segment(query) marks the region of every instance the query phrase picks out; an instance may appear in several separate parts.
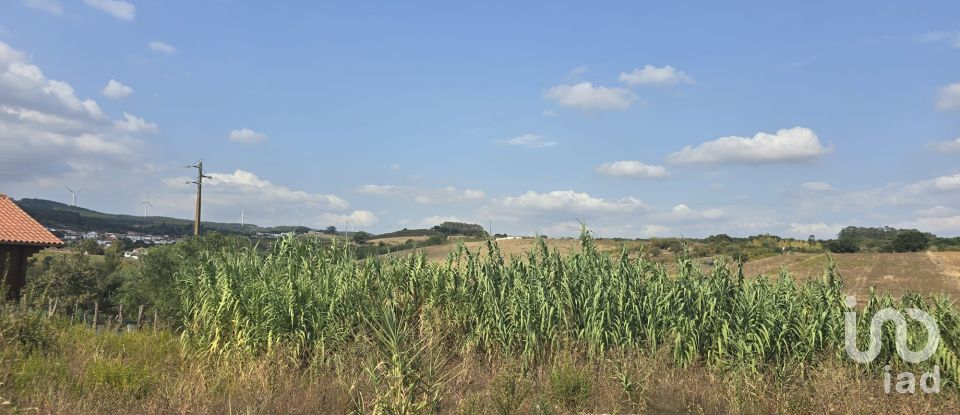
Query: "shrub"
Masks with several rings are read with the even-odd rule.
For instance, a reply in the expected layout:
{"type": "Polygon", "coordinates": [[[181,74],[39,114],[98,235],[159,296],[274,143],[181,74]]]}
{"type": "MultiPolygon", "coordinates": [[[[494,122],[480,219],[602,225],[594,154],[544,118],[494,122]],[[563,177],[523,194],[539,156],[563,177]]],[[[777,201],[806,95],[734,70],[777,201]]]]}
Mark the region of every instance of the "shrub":
{"type": "Polygon", "coordinates": [[[573,410],[581,407],[586,404],[590,397],[592,386],[591,374],[581,366],[576,365],[572,363],[561,363],[554,367],[550,374],[549,391],[551,398],[567,410],[573,410]]]}
{"type": "Polygon", "coordinates": [[[826,249],[834,253],[854,253],[859,251],[859,247],[853,239],[847,238],[839,238],[839,239],[828,241],[825,245],[826,249]]]}
{"type": "Polygon", "coordinates": [[[151,370],[146,366],[129,362],[111,359],[100,359],[92,361],[86,368],[84,383],[89,390],[95,393],[114,393],[126,399],[138,400],[144,398],[154,389],[157,382],[156,378],[151,374],[151,370]]]}
{"type": "Polygon", "coordinates": [[[112,293],[100,290],[102,269],[90,263],[89,257],[82,253],[76,253],[68,255],[58,256],[52,260],[48,269],[37,277],[27,282],[25,291],[27,300],[37,306],[46,307],[48,299],[56,299],[61,306],[73,306],[77,304],[85,308],[92,308],[94,303],[110,297],[112,293]]]}
{"type": "Polygon", "coordinates": [[[917,252],[925,250],[928,246],[931,238],[926,234],[916,230],[902,230],[895,236],[888,246],[888,251],[899,252],[917,252]]]}
{"type": "Polygon", "coordinates": [[[0,348],[18,346],[27,352],[38,351],[48,351],[55,342],[55,331],[51,326],[49,321],[40,311],[20,310],[12,306],[0,306],[0,348]]]}
{"type": "Polygon", "coordinates": [[[520,408],[524,401],[531,391],[532,387],[531,383],[523,374],[522,367],[516,363],[505,367],[501,368],[500,373],[492,381],[490,394],[494,409],[496,414],[506,415],[511,414],[520,413],[520,408]]]}

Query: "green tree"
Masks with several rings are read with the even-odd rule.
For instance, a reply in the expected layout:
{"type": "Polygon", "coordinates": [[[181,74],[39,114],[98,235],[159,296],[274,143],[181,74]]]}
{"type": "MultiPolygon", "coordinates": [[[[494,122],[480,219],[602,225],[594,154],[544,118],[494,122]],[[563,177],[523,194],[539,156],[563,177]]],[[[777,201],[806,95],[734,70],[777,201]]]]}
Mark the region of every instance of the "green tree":
{"type": "Polygon", "coordinates": [[[928,246],[931,239],[929,235],[919,231],[910,229],[912,230],[902,230],[893,238],[888,247],[890,251],[899,252],[917,252],[925,250],[928,246]]]}
{"type": "Polygon", "coordinates": [[[838,253],[852,253],[857,252],[861,249],[852,238],[839,238],[839,239],[828,241],[825,245],[826,249],[831,252],[838,253]]]}
{"type": "Polygon", "coordinates": [[[115,239],[104,251],[104,266],[107,273],[115,271],[119,267],[123,257],[124,251],[126,249],[124,241],[120,239],[115,239]]]}
{"type": "Polygon", "coordinates": [[[91,255],[103,255],[104,251],[97,241],[98,240],[88,238],[83,240],[79,242],[78,247],[79,251],[91,255]]]}
{"type": "Polygon", "coordinates": [[[39,306],[46,304],[47,298],[56,299],[65,306],[71,306],[77,303],[82,307],[87,308],[92,307],[94,302],[103,300],[109,297],[109,293],[98,293],[98,280],[102,275],[102,270],[91,263],[89,257],[80,252],[70,255],[58,256],[51,262],[48,269],[35,278],[27,282],[26,292],[28,300],[39,306]]]}

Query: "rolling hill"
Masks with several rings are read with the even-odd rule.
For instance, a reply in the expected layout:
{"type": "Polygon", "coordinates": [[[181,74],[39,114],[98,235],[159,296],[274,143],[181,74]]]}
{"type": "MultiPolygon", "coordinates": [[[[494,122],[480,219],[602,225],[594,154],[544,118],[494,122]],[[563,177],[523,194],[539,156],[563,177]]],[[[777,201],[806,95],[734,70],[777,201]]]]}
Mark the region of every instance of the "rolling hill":
{"type": "MultiPolygon", "coordinates": [[[[184,236],[191,235],[193,231],[193,220],[158,216],[139,216],[105,213],[44,199],[23,198],[15,202],[44,226],[70,229],[75,231],[122,232],[132,231],[157,235],[184,236]]],[[[211,222],[203,221],[204,231],[212,231],[250,235],[258,233],[273,233],[295,231],[306,231],[310,228],[291,226],[265,227],[249,224],[211,222]]]]}

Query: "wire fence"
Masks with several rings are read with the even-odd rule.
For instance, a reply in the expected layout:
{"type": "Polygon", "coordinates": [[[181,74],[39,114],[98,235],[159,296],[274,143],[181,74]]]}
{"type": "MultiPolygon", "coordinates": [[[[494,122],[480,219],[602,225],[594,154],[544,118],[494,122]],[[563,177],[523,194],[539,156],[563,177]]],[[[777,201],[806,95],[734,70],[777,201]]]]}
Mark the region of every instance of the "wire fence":
{"type": "Polygon", "coordinates": [[[157,310],[147,311],[144,305],[139,305],[134,313],[124,314],[124,305],[119,305],[116,310],[101,310],[99,302],[95,302],[92,309],[81,307],[78,301],[68,306],[63,306],[57,298],[47,298],[46,315],[48,319],[59,317],[73,324],[79,324],[97,331],[103,330],[110,331],[130,331],[148,329],[155,331],[164,326],[157,310]]]}

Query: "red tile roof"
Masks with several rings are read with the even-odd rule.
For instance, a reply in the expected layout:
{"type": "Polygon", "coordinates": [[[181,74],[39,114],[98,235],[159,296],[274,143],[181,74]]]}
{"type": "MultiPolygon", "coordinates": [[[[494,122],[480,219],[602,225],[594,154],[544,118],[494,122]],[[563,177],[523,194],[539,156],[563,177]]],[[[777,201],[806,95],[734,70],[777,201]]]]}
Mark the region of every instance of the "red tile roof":
{"type": "Polygon", "coordinates": [[[0,244],[27,245],[33,245],[46,246],[63,244],[64,243],[15,204],[12,199],[3,194],[0,194],[0,244]]]}

